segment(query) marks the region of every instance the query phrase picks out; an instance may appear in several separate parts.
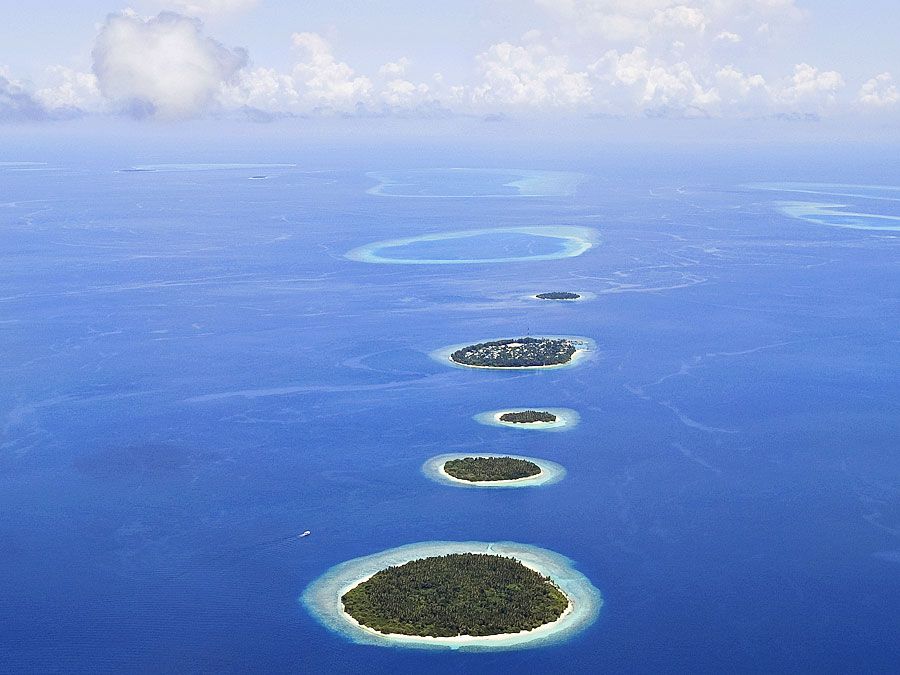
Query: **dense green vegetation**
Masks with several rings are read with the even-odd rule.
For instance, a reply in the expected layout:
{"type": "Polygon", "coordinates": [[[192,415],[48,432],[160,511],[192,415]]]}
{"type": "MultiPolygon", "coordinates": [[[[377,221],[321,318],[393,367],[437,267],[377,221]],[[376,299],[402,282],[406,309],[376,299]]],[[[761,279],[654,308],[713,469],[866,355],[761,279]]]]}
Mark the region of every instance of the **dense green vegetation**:
{"type": "Polygon", "coordinates": [[[480,636],[519,632],[533,629],[557,619],[569,605],[568,598],[546,577],[526,567],[513,558],[487,554],[462,553],[425,558],[382,570],[341,597],[345,611],[362,624],[384,633],[442,637],[462,635],[480,636]]]}
{"type": "Polygon", "coordinates": [[[557,420],[557,416],[551,413],[544,411],[527,410],[525,411],[508,412],[500,415],[500,421],[512,423],[517,423],[554,422],[557,420]]]}
{"type": "Polygon", "coordinates": [[[507,457],[468,457],[446,461],[444,465],[444,471],[455,478],[473,482],[508,480],[515,480],[540,474],[541,470],[537,464],[526,460],[507,457]]]}
{"type": "Polygon", "coordinates": [[[535,295],[538,299],[547,300],[575,300],[581,297],[579,294],[571,292],[547,292],[535,295]]]}
{"type": "Polygon", "coordinates": [[[451,359],[460,364],[476,366],[507,367],[511,368],[555,365],[567,363],[576,352],[576,345],[573,341],[561,338],[540,338],[525,337],[513,339],[506,339],[471,345],[451,353],[451,359]]]}

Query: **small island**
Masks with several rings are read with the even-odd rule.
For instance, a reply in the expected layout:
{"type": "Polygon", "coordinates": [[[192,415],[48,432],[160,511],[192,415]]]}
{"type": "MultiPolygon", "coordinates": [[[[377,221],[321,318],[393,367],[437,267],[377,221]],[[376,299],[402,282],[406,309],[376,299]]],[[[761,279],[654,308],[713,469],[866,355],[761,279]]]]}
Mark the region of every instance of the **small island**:
{"type": "Polygon", "coordinates": [[[383,634],[441,637],[506,635],[530,631],[560,619],[570,607],[569,599],[550,578],[524,565],[515,558],[492,554],[464,552],[423,558],[381,570],[343,594],[341,600],[345,612],[362,625],[383,634]]]}
{"type": "Polygon", "coordinates": [[[566,338],[545,338],[523,337],[521,338],[503,339],[466,346],[456,350],[450,356],[451,360],[458,364],[477,367],[508,368],[537,367],[567,364],[578,350],[577,342],[566,338]]]}
{"type": "Polygon", "coordinates": [[[523,456],[482,453],[475,454],[447,453],[428,458],[422,467],[422,471],[428,478],[444,485],[467,489],[506,489],[533,488],[550,485],[562,480],[566,473],[565,468],[554,462],[541,458],[523,456]]]}
{"type": "Polygon", "coordinates": [[[542,300],[576,300],[582,297],[578,293],[570,292],[563,292],[558,291],[554,292],[546,292],[537,294],[535,297],[542,300]]]}
{"type": "Polygon", "coordinates": [[[518,480],[541,474],[541,467],[531,461],[507,456],[479,456],[477,457],[467,457],[449,460],[443,465],[443,471],[454,478],[471,482],[485,482],[518,480]]]}
{"type": "Polygon", "coordinates": [[[521,424],[546,423],[552,423],[557,421],[557,415],[546,411],[524,410],[526,411],[515,411],[502,413],[499,417],[499,421],[508,423],[521,424]]]}

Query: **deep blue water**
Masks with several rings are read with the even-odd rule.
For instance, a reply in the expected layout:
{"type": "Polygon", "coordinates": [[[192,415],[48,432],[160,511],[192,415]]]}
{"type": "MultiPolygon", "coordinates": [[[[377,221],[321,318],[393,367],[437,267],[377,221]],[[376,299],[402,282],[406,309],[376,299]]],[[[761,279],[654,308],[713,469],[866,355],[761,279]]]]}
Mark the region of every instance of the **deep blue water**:
{"type": "MultiPolygon", "coordinates": [[[[376,184],[366,171],[416,167],[368,166],[322,170],[313,160],[293,167],[121,172],[129,164],[62,160],[24,170],[0,165],[0,671],[428,672],[891,672],[900,660],[900,416],[897,233],[833,228],[788,216],[777,205],[798,195],[748,187],[750,183],[783,181],[898,185],[898,173],[854,171],[839,157],[815,174],[744,156],[736,166],[686,168],[683,160],[620,173],[584,160],[555,164],[587,175],[575,194],[556,197],[407,198],[366,193],[376,184]],[[431,540],[510,540],[551,549],[572,558],[605,597],[599,620],[572,641],[545,649],[492,653],[426,652],[355,645],[315,623],[298,600],[306,585],[338,562],[404,544],[431,540]],[[490,265],[378,265],[346,260],[343,253],[370,242],[445,231],[536,225],[586,226],[597,229],[601,243],[577,258],[490,265]],[[597,357],[572,369],[516,373],[448,368],[428,356],[444,345],[522,334],[585,335],[597,341],[597,357]],[[566,466],[565,480],[545,488],[499,491],[458,490],[427,480],[419,468],[432,454],[502,451],[546,458],[566,466]],[[475,423],[475,413],[533,402],[578,410],[580,426],[565,433],[524,433],[475,423]],[[583,303],[539,303],[526,296],[546,290],[588,291],[597,298],[583,303]]],[[[896,206],[871,200],[877,189],[838,201],[858,212],[896,214],[896,206]]],[[[469,173],[463,188],[470,194],[496,194],[496,184],[473,189],[469,173]]],[[[428,172],[428,192],[434,195],[439,176],[428,172]]]]}

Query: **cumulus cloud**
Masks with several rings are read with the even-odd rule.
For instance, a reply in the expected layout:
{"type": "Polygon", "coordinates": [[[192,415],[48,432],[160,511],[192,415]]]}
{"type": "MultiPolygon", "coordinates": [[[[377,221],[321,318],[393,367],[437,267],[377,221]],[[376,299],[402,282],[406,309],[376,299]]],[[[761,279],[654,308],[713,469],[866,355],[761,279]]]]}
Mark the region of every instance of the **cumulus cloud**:
{"type": "Polygon", "coordinates": [[[782,112],[819,114],[834,106],[837,101],[838,91],[843,88],[845,83],[841,74],[835,71],[822,71],[806,63],[802,63],[795,66],[793,75],[783,81],[773,89],[772,94],[774,103],[782,112]]]}
{"type": "Polygon", "coordinates": [[[166,8],[189,16],[209,16],[235,13],[250,9],[257,5],[260,0],[171,0],[165,3],[166,8]]]}
{"type": "Polygon", "coordinates": [[[616,112],[625,113],[640,111],[645,113],[684,116],[707,115],[711,107],[718,103],[718,96],[715,90],[704,86],[686,63],[680,62],[669,64],[657,58],[652,58],[644,48],[638,47],[624,55],[612,49],[589,68],[597,81],[604,85],[602,91],[615,106],[616,112]]]}
{"type": "Polygon", "coordinates": [[[42,98],[41,92],[33,93],[21,81],[14,78],[7,67],[0,66],[0,122],[29,122],[68,119],[79,116],[82,112],[81,107],[73,104],[64,98],[42,98]]]}
{"type": "Polygon", "coordinates": [[[583,36],[593,38],[598,37],[611,42],[644,46],[653,41],[662,42],[685,41],[685,37],[691,35],[696,39],[704,36],[713,41],[722,34],[732,36],[748,33],[763,37],[771,35],[771,26],[792,24],[802,18],[803,13],[796,5],[795,0],[535,0],[536,4],[558,19],[561,25],[583,36]]]}
{"type": "Polygon", "coordinates": [[[230,49],[202,33],[202,24],[197,20],[166,11],[153,18],[142,18],[130,12],[109,16],[98,34],[93,51],[93,69],[100,92],[116,106],[137,116],[155,116],[168,119],[188,118],[205,114],[213,108],[222,85],[232,80],[247,63],[247,52],[240,48],[230,49]]]}
{"type": "Polygon", "coordinates": [[[373,86],[371,80],[367,77],[359,75],[346,63],[338,60],[334,57],[331,46],[323,37],[315,33],[305,32],[292,34],[292,44],[301,57],[293,70],[293,79],[302,96],[307,102],[328,108],[343,109],[360,103],[364,103],[369,99],[373,86]]]}
{"type": "Polygon", "coordinates": [[[103,98],[99,89],[97,78],[93,73],[86,73],[62,66],[51,66],[46,69],[46,73],[50,81],[47,86],[37,90],[33,96],[47,109],[63,109],[94,112],[101,110],[103,103],[103,98]]]}
{"type": "Polygon", "coordinates": [[[390,62],[383,65],[379,68],[379,74],[385,77],[398,77],[405,74],[410,64],[410,60],[406,57],[402,57],[394,62],[390,62]]]}
{"type": "Polygon", "coordinates": [[[48,115],[46,109],[29,93],[25,89],[19,81],[13,79],[7,68],[0,66],[0,122],[10,122],[37,121],[47,119],[48,115]]]}
{"type": "Polygon", "coordinates": [[[471,93],[472,102],[476,104],[523,106],[571,107],[590,101],[591,87],[588,74],[570,69],[567,58],[550,52],[545,46],[535,43],[518,46],[505,42],[494,45],[476,58],[483,81],[474,87],[471,93]]]}
{"type": "Polygon", "coordinates": [[[872,109],[884,109],[894,107],[900,100],[900,91],[893,81],[892,73],[884,72],[870,79],[863,84],[858,94],[857,100],[858,104],[864,107],[872,109]]]}
{"type": "Polygon", "coordinates": [[[444,104],[460,102],[458,91],[444,85],[442,77],[436,74],[431,85],[410,80],[406,74],[412,61],[405,57],[383,64],[372,77],[357,73],[350,65],[336,57],[329,42],[320,35],[306,32],[293,34],[291,42],[298,59],[287,74],[265,68],[243,69],[233,82],[222,88],[222,100],[227,105],[294,114],[414,115],[443,116],[447,114],[444,104]],[[444,99],[439,102],[439,90],[443,90],[444,99]]]}

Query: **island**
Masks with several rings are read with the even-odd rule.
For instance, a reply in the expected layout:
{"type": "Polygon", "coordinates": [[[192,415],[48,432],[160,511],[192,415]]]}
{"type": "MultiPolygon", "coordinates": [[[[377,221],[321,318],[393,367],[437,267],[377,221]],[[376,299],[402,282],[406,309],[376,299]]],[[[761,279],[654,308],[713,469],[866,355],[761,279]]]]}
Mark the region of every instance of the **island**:
{"type": "MultiPolygon", "coordinates": [[[[330,568],[310,583],[302,593],[301,602],[314,618],[334,633],[356,643],[393,648],[470,650],[479,652],[526,648],[560,643],[578,634],[595,621],[603,602],[600,593],[567,556],[548,550],[515,542],[493,541],[423,541],[385,550],[342,562],[330,568]],[[351,616],[341,598],[386,569],[422,559],[464,553],[511,557],[528,568],[550,579],[568,600],[568,605],[557,619],[527,631],[479,636],[467,633],[442,637],[380,632],[351,616]]],[[[478,487],[474,484],[468,484],[472,490],[478,487]]]]}
{"type": "Polygon", "coordinates": [[[508,423],[521,424],[546,423],[552,423],[557,421],[557,415],[546,411],[524,410],[526,411],[515,411],[502,413],[499,417],[499,421],[508,423]]]}
{"type": "Polygon", "coordinates": [[[546,300],[576,300],[581,297],[578,293],[570,292],[560,292],[550,292],[540,293],[535,296],[537,299],[546,300]]]}
{"type": "Polygon", "coordinates": [[[477,457],[467,457],[449,460],[443,464],[443,471],[454,478],[471,482],[500,481],[511,481],[535,476],[541,473],[541,467],[533,462],[523,459],[506,456],[479,456],[477,457]]]}
{"type": "Polygon", "coordinates": [[[570,606],[570,600],[550,578],[510,557],[492,554],[461,552],[423,558],[381,570],[343,594],[341,601],[345,612],[362,625],[383,634],[441,637],[506,635],[530,631],[560,619],[570,606]]]}
{"type": "Polygon", "coordinates": [[[566,474],[565,468],[557,463],[541,458],[524,456],[483,453],[446,453],[429,458],[422,466],[422,471],[429,479],[447,486],[466,489],[503,489],[533,488],[551,485],[563,479],[566,474]]]}
{"type": "Polygon", "coordinates": [[[567,364],[578,351],[578,342],[564,338],[545,338],[523,337],[521,338],[503,339],[466,346],[452,352],[450,359],[454,362],[462,365],[478,367],[507,368],[538,367],[567,364]]]}

